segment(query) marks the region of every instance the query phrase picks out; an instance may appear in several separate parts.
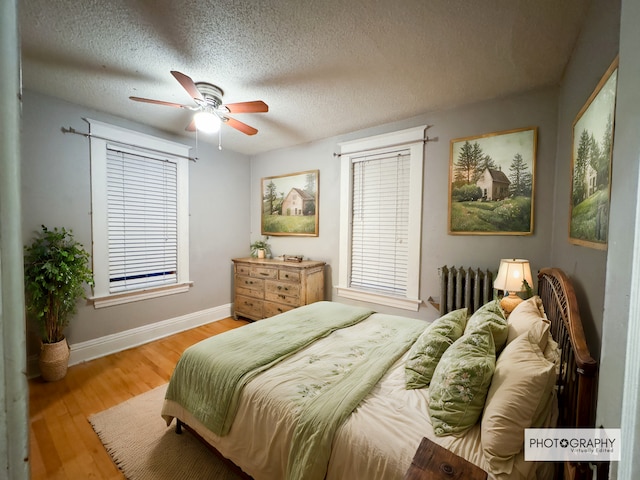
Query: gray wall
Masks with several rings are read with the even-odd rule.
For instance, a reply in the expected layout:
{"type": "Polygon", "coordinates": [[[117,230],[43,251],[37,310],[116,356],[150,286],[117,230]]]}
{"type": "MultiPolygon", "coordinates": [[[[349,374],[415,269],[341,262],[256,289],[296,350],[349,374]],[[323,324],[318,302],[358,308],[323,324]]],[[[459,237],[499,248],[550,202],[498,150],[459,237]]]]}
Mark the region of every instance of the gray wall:
{"type": "MultiPolygon", "coordinates": [[[[594,357],[598,358],[600,354],[600,339],[602,335],[602,317],[603,313],[607,252],[568,243],[568,232],[573,132],[572,125],[577,115],[618,53],[620,12],[620,1],[599,0],[592,2],[585,24],[569,64],[561,87],[558,106],[558,143],[556,157],[556,186],[553,219],[553,247],[552,264],[561,268],[572,278],[579,301],[586,333],[594,357]]],[[[617,189],[616,181],[612,179],[612,188],[617,189]]]]}
{"type": "MultiPolygon", "coordinates": [[[[634,220],[638,191],[638,168],[640,153],[640,142],[637,129],[640,98],[637,87],[640,70],[637,30],[639,10],[635,1],[612,1],[601,0],[592,2],[586,22],[565,75],[559,98],[558,144],[556,176],[558,183],[555,203],[560,207],[569,204],[569,186],[572,138],[571,129],[573,120],[607,68],[620,50],[614,144],[611,174],[611,200],[608,251],[599,251],[569,244],[566,240],[567,208],[557,208],[554,222],[556,226],[553,237],[553,263],[561,267],[570,274],[576,287],[589,344],[594,356],[600,360],[596,425],[614,428],[621,426],[622,397],[624,382],[631,281],[631,258],[634,247],[634,220]],[[621,16],[621,3],[627,7],[621,16]]],[[[617,465],[614,461],[610,478],[617,478],[617,465]]]]}
{"type": "MultiPolygon", "coordinates": [[[[611,209],[609,231],[610,237],[607,264],[600,379],[600,393],[598,401],[598,425],[621,426],[621,401],[625,369],[625,349],[638,348],[638,335],[627,345],[631,289],[635,280],[635,298],[638,299],[638,275],[636,259],[636,271],[632,273],[632,259],[633,251],[638,259],[638,244],[634,244],[634,227],[637,234],[639,228],[637,213],[639,183],[640,141],[638,134],[638,120],[640,116],[640,90],[637,85],[640,72],[639,30],[640,10],[637,0],[623,0],[622,7],[620,41],[620,64],[618,82],[614,151],[613,156],[611,209]]],[[[636,434],[634,449],[631,454],[634,458],[635,479],[640,468],[638,464],[638,432],[636,434]]],[[[637,393],[637,378],[630,377],[632,382],[626,388],[637,393]]],[[[637,420],[638,405],[624,405],[627,411],[634,411],[637,420]]],[[[640,431],[637,424],[631,425],[624,426],[634,428],[636,432],[640,431]]]]}
{"type": "MultiPolygon", "coordinates": [[[[428,136],[436,140],[426,143],[423,198],[421,279],[420,296],[423,300],[440,295],[438,268],[444,265],[471,266],[497,270],[500,258],[510,257],[529,258],[534,271],[549,264],[552,226],[552,218],[547,212],[553,211],[557,109],[557,89],[551,88],[516,96],[434,113],[293,148],[270,152],[251,158],[251,224],[252,238],[260,238],[260,178],[315,169],[320,171],[319,237],[271,237],[270,241],[274,255],[289,254],[302,254],[312,259],[326,261],[329,265],[328,291],[333,294],[332,289],[338,280],[339,216],[340,191],[339,168],[340,160],[333,154],[338,152],[340,142],[426,124],[431,126],[427,131],[428,136]],[[514,129],[523,127],[538,127],[538,144],[537,148],[534,234],[529,236],[451,236],[447,234],[448,193],[450,144],[452,139],[514,129]]],[[[428,319],[435,319],[439,313],[429,305],[423,305],[418,312],[378,308],[382,311],[428,319]]],[[[334,300],[343,300],[333,295],[334,300]]]]}
{"type": "MultiPolygon", "coordinates": [[[[250,164],[248,157],[226,150],[219,151],[215,145],[199,142],[196,162],[190,162],[190,276],[195,285],[186,293],[99,309],[83,304],[66,332],[71,345],[183,315],[232,303],[231,258],[248,254],[249,224],[248,220],[250,164]]],[[[27,244],[41,225],[72,229],[77,239],[90,251],[91,243],[91,221],[89,140],[81,136],[61,133],[61,128],[72,127],[81,132],[87,132],[87,124],[82,118],[91,118],[194,146],[194,138],[178,138],[141,125],[93,111],[30,91],[25,91],[23,105],[22,164],[23,239],[27,244]]]]}

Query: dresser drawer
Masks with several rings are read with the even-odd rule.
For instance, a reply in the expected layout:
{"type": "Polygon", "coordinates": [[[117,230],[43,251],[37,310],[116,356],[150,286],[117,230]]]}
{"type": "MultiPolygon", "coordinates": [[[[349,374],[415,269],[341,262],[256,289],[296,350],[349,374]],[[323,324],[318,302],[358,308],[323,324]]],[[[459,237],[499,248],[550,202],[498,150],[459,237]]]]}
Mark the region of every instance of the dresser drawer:
{"type": "Polygon", "coordinates": [[[278,275],[278,279],[283,280],[285,280],[295,282],[300,282],[301,276],[300,272],[288,270],[279,270],[278,275]]]}
{"type": "Polygon", "coordinates": [[[250,275],[253,277],[269,279],[273,279],[277,278],[278,274],[278,270],[276,268],[272,268],[256,266],[251,267],[250,275]]]}
{"type": "Polygon", "coordinates": [[[236,295],[234,303],[234,312],[236,316],[239,315],[245,316],[252,319],[259,319],[264,318],[264,304],[263,300],[247,297],[240,295],[236,295]]]}
{"type": "Polygon", "coordinates": [[[300,306],[300,300],[299,296],[295,296],[287,295],[281,293],[277,293],[265,292],[265,300],[281,303],[286,305],[295,306],[300,306]]]}
{"type": "Polygon", "coordinates": [[[283,294],[289,296],[294,296],[298,298],[300,297],[300,284],[296,284],[283,282],[267,281],[265,284],[265,293],[279,294],[283,294]]]}
{"type": "Polygon", "coordinates": [[[270,317],[293,309],[295,306],[290,305],[286,305],[279,303],[274,303],[267,301],[264,304],[264,309],[263,309],[265,317],[270,317]]]}
{"type": "Polygon", "coordinates": [[[246,288],[238,286],[237,286],[235,290],[236,295],[241,295],[256,298],[262,299],[264,295],[262,290],[246,288]]]}
{"type": "Polygon", "coordinates": [[[244,276],[236,275],[235,280],[236,289],[237,288],[247,289],[259,292],[264,292],[264,280],[252,277],[248,277],[244,276]]]}
{"type": "Polygon", "coordinates": [[[251,271],[251,267],[249,265],[243,264],[236,264],[235,269],[236,274],[241,275],[249,276],[251,271]]]}

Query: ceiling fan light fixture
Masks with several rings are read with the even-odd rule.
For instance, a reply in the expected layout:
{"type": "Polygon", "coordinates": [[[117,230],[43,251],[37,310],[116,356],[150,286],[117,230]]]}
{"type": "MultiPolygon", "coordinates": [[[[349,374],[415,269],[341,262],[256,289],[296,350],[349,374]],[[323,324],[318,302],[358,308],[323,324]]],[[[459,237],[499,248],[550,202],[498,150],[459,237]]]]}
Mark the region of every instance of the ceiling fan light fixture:
{"type": "Polygon", "coordinates": [[[247,135],[254,135],[258,133],[257,129],[226,115],[230,113],[235,114],[269,112],[268,105],[261,100],[233,103],[226,105],[222,103],[223,91],[215,85],[205,82],[195,83],[189,76],[177,71],[170,71],[173,76],[193,99],[197,106],[195,106],[131,96],[130,99],[135,101],[185,109],[196,112],[185,130],[190,132],[199,131],[206,133],[215,133],[219,131],[223,123],[247,135]]]}
{"type": "Polygon", "coordinates": [[[221,119],[214,113],[205,111],[201,111],[194,115],[194,119],[197,130],[206,133],[213,133],[217,132],[220,128],[221,123],[221,119]]]}

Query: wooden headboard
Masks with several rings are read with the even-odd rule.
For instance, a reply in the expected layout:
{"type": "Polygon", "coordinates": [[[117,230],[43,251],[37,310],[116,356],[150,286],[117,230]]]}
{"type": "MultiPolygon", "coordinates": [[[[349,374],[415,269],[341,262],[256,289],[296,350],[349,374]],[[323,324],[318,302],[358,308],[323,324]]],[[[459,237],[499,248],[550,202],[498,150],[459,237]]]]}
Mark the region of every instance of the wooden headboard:
{"type": "MultiPolygon", "coordinates": [[[[538,273],[538,294],[542,300],[546,314],[551,323],[551,331],[554,339],[558,342],[561,353],[561,370],[557,380],[559,413],[558,427],[589,428],[594,427],[594,421],[596,394],[595,390],[597,369],[597,363],[592,357],[586,342],[574,289],[572,283],[563,271],[557,268],[544,268],[538,273]]],[[[580,480],[592,478],[592,473],[587,463],[566,463],[562,473],[558,472],[555,478],[560,478],[580,480]]]]}

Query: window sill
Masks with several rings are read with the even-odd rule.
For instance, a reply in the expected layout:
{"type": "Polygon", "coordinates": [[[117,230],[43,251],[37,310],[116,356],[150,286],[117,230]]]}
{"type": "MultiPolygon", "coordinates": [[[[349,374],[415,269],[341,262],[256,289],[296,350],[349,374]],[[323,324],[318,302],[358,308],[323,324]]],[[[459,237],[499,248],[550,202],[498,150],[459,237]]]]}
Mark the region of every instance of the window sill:
{"type": "Polygon", "coordinates": [[[366,291],[343,287],[336,287],[338,296],[355,300],[383,305],[406,310],[414,311],[418,311],[419,307],[422,302],[420,299],[413,299],[397,297],[366,291]]]}
{"type": "Polygon", "coordinates": [[[193,287],[193,281],[179,284],[146,289],[109,295],[89,298],[89,302],[93,303],[94,308],[98,309],[137,301],[145,300],[163,296],[187,292],[192,285],[193,287]]]}

